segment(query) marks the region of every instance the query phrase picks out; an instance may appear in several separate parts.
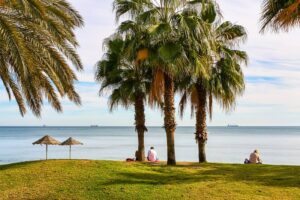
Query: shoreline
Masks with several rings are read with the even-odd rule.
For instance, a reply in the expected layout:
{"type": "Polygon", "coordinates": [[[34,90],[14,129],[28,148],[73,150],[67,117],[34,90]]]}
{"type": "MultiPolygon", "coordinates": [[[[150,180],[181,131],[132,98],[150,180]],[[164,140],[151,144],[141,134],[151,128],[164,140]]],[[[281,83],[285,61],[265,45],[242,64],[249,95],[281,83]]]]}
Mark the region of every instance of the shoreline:
{"type": "MultiPolygon", "coordinates": [[[[39,125],[25,126],[19,125],[21,126],[16,126],[2,125],[0,128],[96,128],[134,128],[136,127],[132,125],[124,126],[108,126],[96,125],[98,126],[86,125],[79,126],[73,125],[65,125],[67,126],[59,125],[39,125]]],[[[236,126],[220,125],[216,125],[214,126],[206,126],[209,128],[300,128],[300,125],[289,125],[291,126],[285,125],[240,125],[236,126]]],[[[146,126],[149,128],[162,128],[164,129],[163,125],[159,126],[158,125],[155,125],[151,126],[146,126]]],[[[190,126],[177,126],[177,128],[195,128],[194,124],[190,126]]]]}
{"type": "MultiPolygon", "coordinates": [[[[40,159],[42,160],[32,160],[17,162],[2,164],[0,164],[0,168],[2,166],[16,165],[30,163],[34,163],[52,161],[84,161],[107,162],[126,163],[146,164],[152,165],[155,166],[167,166],[167,161],[164,160],[156,163],[146,161],[144,162],[134,162],[136,161],[131,162],[127,162],[124,160],[106,160],[86,159],[52,159],[44,160],[40,159]]],[[[211,165],[231,165],[258,166],[264,166],[283,167],[300,167],[300,165],[296,165],[276,164],[267,164],[269,163],[263,164],[251,164],[235,163],[211,162],[201,163],[189,161],[178,161],[176,165],[172,167],[181,166],[192,166],[211,165]]]]}

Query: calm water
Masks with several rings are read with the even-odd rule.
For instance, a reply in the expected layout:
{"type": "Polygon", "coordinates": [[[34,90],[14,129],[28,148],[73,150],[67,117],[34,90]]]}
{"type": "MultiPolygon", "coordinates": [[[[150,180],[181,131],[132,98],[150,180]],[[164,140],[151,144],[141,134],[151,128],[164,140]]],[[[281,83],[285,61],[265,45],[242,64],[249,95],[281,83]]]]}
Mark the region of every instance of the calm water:
{"type": "MultiPolygon", "coordinates": [[[[0,127],[0,164],[9,163],[32,160],[40,160],[45,158],[45,147],[39,145],[33,146],[32,143],[43,136],[48,134],[61,141],[66,139],[71,136],[83,142],[84,146],[74,146],[72,150],[73,159],[94,159],[117,160],[123,160],[128,157],[133,157],[135,151],[137,147],[137,138],[133,127],[128,127],[27,127],[0,127]]],[[[213,162],[242,163],[244,158],[248,157],[250,152],[257,148],[261,152],[264,163],[275,164],[300,165],[300,127],[239,127],[235,128],[221,127],[209,127],[209,140],[207,146],[207,155],[208,161],[213,162]]],[[[197,161],[197,146],[194,139],[194,127],[178,127],[176,133],[176,156],[178,161],[197,161]]],[[[166,141],[164,129],[156,127],[150,127],[148,132],[145,138],[146,150],[151,146],[155,146],[161,160],[166,160],[166,141]]],[[[50,146],[48,155],[50,159],[59,159],[68,158],[68,147],[62,146],[50,146]]]]}

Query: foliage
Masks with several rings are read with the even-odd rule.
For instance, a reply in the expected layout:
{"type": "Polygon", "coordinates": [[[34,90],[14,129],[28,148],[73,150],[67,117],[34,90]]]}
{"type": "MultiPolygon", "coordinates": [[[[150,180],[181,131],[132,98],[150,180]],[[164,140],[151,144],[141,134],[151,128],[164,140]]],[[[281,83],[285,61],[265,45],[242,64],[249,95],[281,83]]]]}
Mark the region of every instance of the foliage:
{"type": "MultiPolygon", "coordinates": [[[[143,45],[141,41],[136,40],[141,38],[136,38],[136,34],[132,34],[127,33],[123,38],[120,34],[116,34],[111,37],[106,39],[105,46],[107,51],[102,60],[98,62],[96,74],[96,80],[102,83],[101,84],[100,95],[107,91],[111,92],[109,104],[111,111],[119,105],[121,105],[126,108],[134,104],[138,95],[142,95],[144,99],[149,92],[151,80],[151,70],[146,65],[142,57],[147,56],[141,54],[147,54],[147,50],[143,49],[143,45]]],[[[120,25],[121,32],[125,32],[124,28],[124,24],[120,25]]]]}
{"type": "MultiPolygon", "coordinates": [[[[150,37],[150,43],[147,44],[150,51],[149,59],[150,65],[153,69],[154,76],[150,95],[152,100],[156,100],[162,103],[162,97],[164,93],[163,80],[161,73],[166,74],[175,78],[177,74],[186,73],[192,66],[190,61],[191,56],[189,51],[185,51],[189,48],[195,48],[202,49],[204,52],[209,47],[205,39],[208,31],[205,20],[209,21],[211,17],[215,15],[218,11],[210,9],[214,2],[212,1],[188,1],[176,0],[172,1],[164,0],[160,1],[140,0],[114,0],[114,9],[116,13],[116,19],[119,20],[121,16],[126,16],[131,20],[141,24],[146,28],[150,37]],[[210,12],[206,12],[207,16],[201,18],[197,8],[205,5],[210,12]],[[154,77],[161,77],[160,79],[154,77]]],[[[203,61],[197,58],[197,56],[193,56],[199,62],[203,61]]]]}
{"type": "Polygon", "coordinates": [[[237,96],[243,93],[244,87],[244,76],[241,67],[241,63],[247,63],[247,56],[246,52],[235,49],[239,43],[244,41],[246,37],[246,32],[242,26],[236,25],[228,21],[222,22],[216,17],[218,16],[214,14],[210,17],[206,12],[211,13],[216,13],[210,10],[214,8],[210,7],[208,11],[206,7],[202,8],[201,15],[204,21],[209,17],[210,27],[209,36],[211,48],[206,51],[197,51],[190,53],[196,56],[199,60],[194,62],[194,66],[188,75],[182,75],[176,82],[177,88],[182,94],[179,111],[182,116],[189,97],[191,103],[192,115],[193,117],[193,111],[198,107],[198,95],[204,95],[197,93],[197,87],[200,83],[207,92],[208,111],[211,117],[212,115],[212,111],[213,99],[220,103],[223,108],[228,111],[234,107],[237,96]]]}
{"type": "Polygon", "coordinates": [[[68,62],[69,60],[79,70],[83,69],[80,59],[75,50],[78,45],[74,33],[74,29],[83,25],[82,17],[72,7],[67,1],[63,0],[58,1],[54,0],[17,0],[2,0],[0,6],[0,77],[10,98],[14,97],[19,107],[22,116],[26,113],[26,103],[36,116],[41,115],[41,109],[43,102],[43,98],[47,99],[55,110],[62,111],[59,95],[63,97],[66,96],[76,104],[80,104],[80,97],[75,91],[73,84],[76,77],[68,62]]]}
{"type": "Polygon", "coordinates": [[[299,25],[300,21],[300,16],[299,12],[300,4],[300,0],[264,0],[263,5],[263,9],[261,18],[262,26],[261,30],[262,32],[266,30],[268,28],[270,28],[275,31],[282,29],[287,31],[290,28],[299,25]]]}

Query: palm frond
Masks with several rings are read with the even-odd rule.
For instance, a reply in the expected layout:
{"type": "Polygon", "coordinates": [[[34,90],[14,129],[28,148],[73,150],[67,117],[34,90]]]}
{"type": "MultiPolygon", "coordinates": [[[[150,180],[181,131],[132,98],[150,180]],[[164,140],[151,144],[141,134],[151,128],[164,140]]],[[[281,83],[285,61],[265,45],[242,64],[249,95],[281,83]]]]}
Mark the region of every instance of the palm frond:
{"type": "Polygon", "coordinates": [[[300,16],[299,12],[300,0],[264,0],[263,2],[262,9],[261,24],[262,22],[261,32],[263,32],[267,29],[271,29],[276,32],[282,29],[283,30],[288,31],[291,27],[298,26],[300,23],[300,16]]]}
{"type": "Polygon", "coordinates": [[[55,0],[19,0],[17,1],[2,1],[0,12],[0,49],[1,69],[0,76],[10,99],[13,94],[19,107],[21,115],[25,115],[26,109],[25,102],[36,116],[40,116],[44,98],[46,98],[55,110],[59,111],[63,110],[60,104],[59,96],[63,97],[66,96],[76,104],[80,104],[80,97],[76,92],[73,85],[76,78],[75,74],[68,62],[69,60],[78,70],[82,69],[82,63],[76,51],[77,43],[74,32],[75,28],[82,26],[83,22],[82,18],[74,8],[64,0],[57,1],[55,0]]]}

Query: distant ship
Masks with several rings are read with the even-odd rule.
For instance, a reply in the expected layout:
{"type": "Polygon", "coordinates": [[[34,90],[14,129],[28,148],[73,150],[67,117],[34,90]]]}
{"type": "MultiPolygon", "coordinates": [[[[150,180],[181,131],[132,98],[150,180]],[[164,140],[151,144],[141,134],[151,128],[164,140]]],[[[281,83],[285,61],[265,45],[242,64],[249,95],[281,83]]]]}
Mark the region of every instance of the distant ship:
{"type": "Polygon", "coordinates": [[[228,124],[227,127],[231,127],[229,128],[235,127],[239,127],[239,125],[233,124],[228,124]]]}
{"type": "Polygon", "coordinates": [[[89,127],[95,128],[96,127],[100,127],[97,125],[92,125],[89,127]]]}

